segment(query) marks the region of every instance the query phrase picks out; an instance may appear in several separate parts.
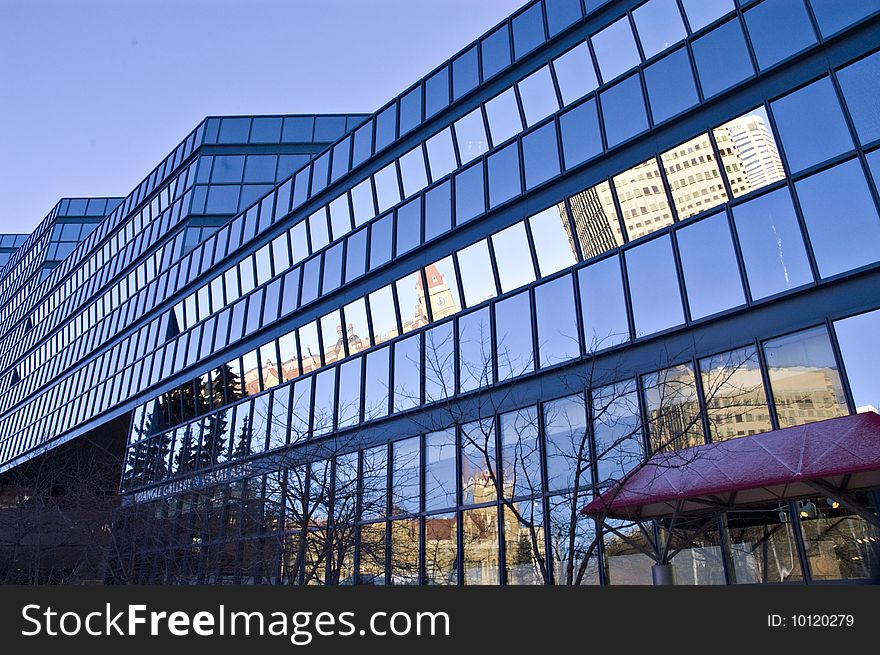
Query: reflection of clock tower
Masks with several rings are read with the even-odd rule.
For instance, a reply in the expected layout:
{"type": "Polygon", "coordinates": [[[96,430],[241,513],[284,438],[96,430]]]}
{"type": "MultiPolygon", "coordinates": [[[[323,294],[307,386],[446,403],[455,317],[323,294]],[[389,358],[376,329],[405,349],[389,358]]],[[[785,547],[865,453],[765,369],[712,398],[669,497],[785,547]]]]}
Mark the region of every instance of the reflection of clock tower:
{"type": "MultiPolygon", "coordinates": [[[[428,289],[428,296],[435,321],[456,313],[459,308],[449,287],[444,277],[433,263],[425,268],[425,273],[428,289]]],[[[423,289],[418,288],[420,305],[424,306],[424,296],[423,289]]]]}

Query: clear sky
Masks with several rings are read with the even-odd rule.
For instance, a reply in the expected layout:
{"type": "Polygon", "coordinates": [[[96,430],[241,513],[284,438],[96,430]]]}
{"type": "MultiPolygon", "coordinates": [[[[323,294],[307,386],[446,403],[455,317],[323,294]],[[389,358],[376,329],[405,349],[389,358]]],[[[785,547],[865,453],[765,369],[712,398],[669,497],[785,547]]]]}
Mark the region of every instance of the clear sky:
{"type": "Polygon", "coordinates": [[[521,0],[0,0],[0,233],[30,232],[61,196],[124,196],[206,115],[235,114],[371,112],[525,3],[521,0]]]}

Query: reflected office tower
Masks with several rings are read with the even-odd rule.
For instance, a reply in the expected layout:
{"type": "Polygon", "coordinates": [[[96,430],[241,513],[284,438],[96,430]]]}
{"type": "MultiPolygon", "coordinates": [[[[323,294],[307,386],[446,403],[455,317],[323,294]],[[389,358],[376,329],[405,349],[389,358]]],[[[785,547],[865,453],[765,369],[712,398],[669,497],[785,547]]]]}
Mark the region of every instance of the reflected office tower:
{"type": "Polygon", "coordinates": [[[726,170],[733,195],[737,197],[778,180],[784,179],[785,173],[775,141],[768,128],[763,109],[737,118],[715,129],[714,134],[722,161],[726,170]]]}
{"type": "MultiPolygon", "coordinates": [[[[612,197],[610,186],[607,181],[572,196],[569,200],[574,226],[583,249],[583,257],[587,259],[611,250],[623,242],[621,229],[612,197]]],[[[570,225],[564,211],[564,206],[561,202],[558,206],[564,227],[568,236],[573,252],[577,253],[570,225]]]]}
{"type": "MultiPolygon", "coordinates": [[[[424,269],[428,287],[428,298],[434,313],[433,319],[435,321],[457,313],[460,309],[450,289],[445,277],[433,263],[424,269]]],[[[417,326],[427,323],[425,297],[420,278],[417,283],[419,300],[419,304],[413,322],[417,326]]]]}

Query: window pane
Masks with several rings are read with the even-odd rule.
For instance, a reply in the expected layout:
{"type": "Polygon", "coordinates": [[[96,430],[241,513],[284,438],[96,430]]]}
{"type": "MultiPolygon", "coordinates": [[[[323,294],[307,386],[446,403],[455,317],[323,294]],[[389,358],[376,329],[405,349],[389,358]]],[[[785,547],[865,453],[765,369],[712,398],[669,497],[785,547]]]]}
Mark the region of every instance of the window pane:
{"type": "Polygon", "coordinates": [[[453,99],[457,99],[473,88],[479,83],[478,54],[477,48],[475,46],[453,60],[452,65],[453,99]]]}
{"type": "Polygon", "coordinates": [[[815,43],[816,39],[807,11],[802,0],[771,0],[762,3],[750,9],[744,13],[745,22],[754,48],[759,68],[765,69],[815,43]],[[786,29],[778,29],[784,25],[786,29]]]}
{"type": "Polygon", "coordinates": [[[514,55],[517,60],[544,42],[544,24],[542,12],[542,6],[539,2],[513,18],[512,23],[514,47],[514,55]]]}
{"type": "Polygon", "coordinates": [[[396,240],[395,251],[398,256],[413,249],[421,243],[421,198],[416,198],[397,209],[396,215],[396,240]]]}
{"type": "MultiPolygon", "coordinates": [[[[495,432],[493,420],[484,420],[461,425],[461,471],[462,505],[471,505],[495,501],[497,497],[494,479],[497,475],[495,444],[495,432]]],[[[490,511],[496,512],[494,505],[490,511]]]]}
{"type": "Polygon", "coordinates": [[[456,445],[454,428],[425,435],[425,509],[429,510],[456,507],[456,445]]]}
{"type": "Polygon", "coordinates": [[[444,515],[435,515],[426,517],[424,523],[425,573],[425,584],[432,585],[452,585],[457,584],[458,574],[457,515],[453,513],[444,515]]]}
{"type": "Polygon", "coordinates": [[[624,290],[618,255],[612,256],[590,265],[578,271],[584,331],[585,345],[588,353],[598,351],[629,340],[629,331],[624,290]]]}
{"type": "Polygon", "coordinates": [[[388,415],[389,395],[389,361],[390,347],[386,346],[370,352],[366,354],[366,367],[364,397],[364,420],[370,420],[388,415]]]}
{"type": "Polygon", "coordinates": [[[402,136],[421,123],[422,119],[422,90],[420,86],[417,87],[408,92],[400,99],[399,112],[399,133],[402,136]]]}
{"type": "Polygon", "coordinates": [[[383,212],[400,202],[401,198],[396,165],[394,161],[376,173],[374,176],[379,212],[383,212]]]}
{"type": "Polygon", "coordinates": [[[451,181],[447,181],[442,184],[428,191],[425,195],[425,240],[428,241],[452,228],[451,186],[451,181]]]}
{"type": "Polygon", "coordinates": [[[315,379],[314,418],[314,435],[318,436],[330,432],[333,428],[336,400],[336,368],[328,368],[318,373],[315,379]]]}
{"type": "Polygon", "coordinates": [[[698,73],[706,99],[753,75],[753,70],[742,29],[738,20],[731,20],[693,41],[693,51],[698,73]]]}
{"type": "Polygon", "coordinates": [[[639,464],[643,456],[642,434],[638,394],[633,380],[594,389],[592,393],[592,405],[593,427],[597,465],[597,483],[602,484],[608,481],[618,481],[639,464]]]}
{"type": "Polygon", "coordinates": [[[487,102],[485,106],[493,145],[497,146],[523,130],[522,120],[519,112],[519,108],[513,88],[510,88],[487,102]]]}
{"type": "Polygon", "coordinates": [[[707,25],[735,8],[733,0],[681,0],[692,31],[696,31],[707,25]]]}
{"type": "Polygon", "coordinates": [[[559,109],[558,102],[550,71],[549,66],[544,66],[521,81],[517,84],[522,102],[526,123],[529,127],[539,122],[559,109]]]}
{"type": "Polygon", "coordinates": [[[337,417],[339,429],[357,424],[360,419],[361,381],[362,360],[359,356],[341,364],[339,371],[339,393],[337,417]]]}
{"type": "Polygon", "coordinates": [[[726,202],[728,198],[708,135],[703,134],[663,153],[661,159],[667,174],[667,181],[671,188],[672,194],[679,220],[683,220],[700,212],[726,202]]]}
{"type": "Polygon", "coordinates": [[[327,293],[339,287],[341,283],[342,269],[342,243],[338,243],[326,251],[324,257],[324,266],[322,288],[322,294],[327,293]]]}
{"type": "Polygon", "coordinates": [[[594,49],[603,81],[607,82],[640,63],[640,59],[630,24],[626,16],[617,21],[591,37],[591,41],[594,49]]]}
{"type": "Polygon", "coordinates": [[[455,225],[460,225],[485,211],[483,167],[481,162],[456,174],[455,179],[455,225]]]}
{"type": "Polygon", "coordinates": [[[405,197],[409,197],[427,186],[427,176],[422,147],[418,146],[402,156],[399,161],[405,197]]]}
{"type": "Polygon", "coordinates": [[[427,313],[422,290],[422,282],[420,273],[416,271],[395,282],[402,329],[403,334],[419,328],[427,323],[427,313]]]}
{"type": "Polygon", "coordinates": [[[549,32],[551,37],[558,33],[581,18],[582,14],[581,3],[577,0],[551,0],[545,4],[549,32]]]}
{"type": "Polygon", "coordinates": [[[353,354],[370,347],[369,331],[367,321],[366,303],[362,297],[345,306],[344,310],[346,325],[346,337],[349,348],[349,353],[353,354]]]}
{"type": "MultiPolygon", "coordinates": [[[[526,189],[530,189],[559,174],[560,170],[558,144],[555,123],[550,123],[523,137],[522,142],[526,189]]],[[[515,187],[519,187],[518,180],[515,187]]]]}
{"type": "Polygon", "coordinates": [[[854,403],[858,412],[872,411],[880,414],[880,380],[877,376],[877,372],[880,368],[880,358],[876,344],[876,338],[880,331],[880,309],[834,322],[834,326],[854,403]]]}
{"type": "Polygon", "coordinates": [[[320,318],[320,323],[321,335],[324,351],[324,360],[325,364],[329,364],[337,360],[345,357],[345,350],[342,329],[340,310],[334,310],[320,318]]]}
{"type": "Polygon", "coordinates": [[[459,296],[457,278],[452,258],[451,255],[423,269],[427,280],[429,299],[434,322],[454,314],[460,310],[462,306],[459,296]]]}
{"type": "Polygon", "coordinates": [[[636,135],[648,128],[648,121],[638,73],[607,89],[600,94],[607,143],[610,148],[636,135]]]}
{"type": "Polygon", "coordinates": [[[458,326],[459,364],[460,391],[465,392],[492,384],[493,378],[492,338],[491,332],[489,308],[485,307],[477,311],[463,316],[459,319],[458,326]]]}
{"type": "Polygon", "coordinates": [[[824,327],[817,327],[763,343],[772,393],[780,427],[784,428],[844,415],[848,412],[839,373],[827,331],[824,327]]]}
{"type": "Polygon", "coordinates": [[[535,280],[535,274],[525,229],[525,223],[519,222],[491,236],[501,287],[502,293],[524,286],[535,280]]]}
{"type": "Polygon", "coordinates": [[[803,578],[787,503],[752,509],[742,512],[729,512],[726,516],[726,527],[733,566],[729,570],[731,581],[740,584],[795,581],[803,578]]]}
{"type": "Polygon", "coordinates": [[[797,172],[828,159],[833,156],[853,148],[853,143],[836,94],[829,78],[824,78],[770,104],[779,130],[783,147],[791,170],[797,172]],[[821,140],[816,138],[816,134],[822,134],[821,140]]]}
{"type": "Polygon", "coordinates": [[[494,276],[488,250],[488,244],[485,239],[457,252],[457,256],[466,306],[473,306],[497,295],[494,276]]]}
{"type": "Polygon", "coordinates": [[[497,509],[495,506],[471,510],[462,513],[462,529],[464,585],[499,585],[499,574],[498,569],[499,561],[498,546],[499,536],[498,532],[497,509]]]}
{"type": "Polygon", "coordinates": [[[843,28],[880,9],[880,2],[876,0],[859,0],[859,2],[841,2],[837,0],[810,0],[818,23],[823,36],[828,36],[835,33],[843,28]]]}
{"type": "Polygon", "coordinates": [[[852,160],[797,182],[795,186],[804,216],[809,237],[821,276],[826,277],[848,270],[872,263],[880,259],[880,220],[858,160],[852,160]]]}
{"type": "Polygon", "coordinates": [[[645,80],[654,123],[657,124],[697,104],[698,98],[692,70],[686,48],[681,48],[647,67],[645,71],[645,80]]]}
{"type": "Polygon", "coordinates": [[[369,304],[374,343],[378,344],[391,339],[399,334],[392,290],[389,285],[369,294],[369,304]]]}
{"type": "Polygon", "coordinates": [[[547,490],[552,491],[574,489],[576,485],[580,489],[588,488],[592,481],[590,468],[591,458],[589,438],[587,428],[586,408],[583,396],[575,395],[544,403],[544,428],[547,468],[547,490]]]}
{"type": "Polygon", "coordinates": [[[420,509],[420,436],[392,442],[392,460],[391,505],[392,515],[418,513],[420,509]]]}
{"type": "Polygon", "coordinates": [[[426,141],[426,145],[431,176],[432,181],[438,180],[457,168],[457,163],[452,138],[452,133],[450,128],[446,128],[426,141]]]}
{"type": "Polygon", "coordinates": [[[454,128],[462,166],[484,153],[489,149],[481,107],[477,108],[454,123],[454,128]]]}
{"type": "Polygon", "coordinates": [[[595,98],[591,99],[560,115],[559,121],[563,148],[563,155],[566,169],[569,169],[597,155],[602,153],[603,149],[595,98]]]}
{"type": "Polygon", "coordinates": [[[449,104],[449,76],[448,67],[444,67],[429,77],[425,83],[425,115],[426,119],[432,116],[449,104]]]}
{"type": "Polygon", "coordinates": [[[394,396],[393,405],[394,411],[399,412],[421,404],[421,395],[420,382],[421,376],[420,333],[394,343],[394,396]]]}
{"type": "Polygon", "coordinates": [[[351,197],[354,210],[354,215],[355,225],[359,226],[376,216],[376,211],[373,196],[372,184],[371,179],[368,178],[351,189],[351,197]]]}
{"type": "MultiPolygon", "coordinates": [[[[365,520],[372,520],[386,516],[387,512],[387,446],[383,445],[362,451],[361,492],[361,518],[365,520]]],[[[361,555],[363,560],[363,549],[361,555]]]]}
{"type": "Polygon", "coordinates": [[[747,347],[713,356],[700,361],[702,385],[711,439],[717,441],[764,432],[772,429],[757,351],[754,347],[747,347]]]}
{"type": "Polygon", "coordinates": [[[571,275],[567,275],[536,287],[535,288],[535,300],[537,315],[539,362],[542,368],[579,356],[580,352],[571,275]]]}
{"type": "Polygon", "coordinates": [[[629,239],[634,240],[669,225],[673,222],[659,168],[655,159],[653,158],[614,177],[613,183],[620,205],[629,239]]]}
{"type": "Polygon", "coordinates": [[[553,61],[553,66],[564,105],[567,105],[597,88],[598,82],[588,47],[585,42],[573,48],[553,61]]]}
{"type": "Polygon", "coordinates": [[[564,205],[560,203],[532,216],[528,220],[534,242],[541,278],[574,264],[577,259],[574,247],[573,238],[564,205]]]}
{"type": "Polygon", "coordinates": [[[515,196],[522,192],[520,174],[519,156],[516,143],[513,143],[488,157],[489,201],[490,207],[494,207],[515,196]]]}
{"type": "Polygon", "coordinates": [[[505,496],[509,498],[530,497],[542,493],[541,457],[539,439],[538,415],[535,406],[500,414],[502,486],[505,496]]]}
{"type": "Polygon", "coordinates": [[[347,240],[345,274],[345,281],[348,282],[364,274],[366,267],[366,257],[367,229],[365,228],[350,235],[347,240]]]}
{"type": "Polygon", "coordinates": [[[754,299],[759,299],[794,288],[813,281],[800,228],[798,224],[790,194],[787,189],[780,189],[733,208],[735,224],[745,265],[749,288],[754,299]]]}
{"type": "Polygon", "coordinates": [[[482,40],[481,45],[481,56],[483,67],[483,79],[487,80],[503,69],[510,65],[511,61],[511,48],[509,30],[506,24],[482,40]]]}
{"type": "Polygon", "coordinates": [[[454,323],[447,322],[425,331],[425,403],[433,402],[451,397],[455,392],[455,342],[453,332],[454,323]]]}
{"type": "Polygon", "coordinates": [[[393,220],[393,215],[389,213],[376,221],[370,227],[370,263],[369,265],[371,270],[391,260],[392,244],[393,220]]]}
{"type": "Polygon", "coordinates": [[[745,303],[745,299],[726,213],[722,212],[676,231],[691,317],[696,320],[745,303]]]}
{"type": "Polygon", "coordinates": [[[682,324],[684,319],[679,292],[679,288],[669,236],[663,236],[625,252],[625,256],[635,324],[636,337],[640,337],[682,324]]]}
{"type": "Polygon", "coordinates": [[[643,382],[650,443],[652,452],[677,450],[702,444],[704,440],[696,382],[692,365],[683,363],[643,377],[643,382]]]}
{"type": "Polygon", "coordinates": [[[649,58],[664,50],[674,43],[686,37],[685,28],[677,5],[675,0],[650,0],[633,11],[633,17],[645,57],[649,58]]]}
{"type": "Polygon", "coordinates": [[[874,54],[844,68],[837,73],[845,101],[850,113],[861,143],[868,143],[880,137],[880,78],[880,54],[874,54]]]}
{"type": "Polygon", "coordinates": [[[609,184],[604,182],[568,198],[576,231],[584,258],[588,259],[608,251],[623,244],[623,237],[609,184]]]}
{"type": "Polygon", "coordinates": [[[776,141],[771,131],[765,110],[761,107],[728,122],[712,131],[723,163],[733,196],[737,197],[786,177],[780,157],[776,141]]]}
{"type": "Polygon", "coordinates": [[[531,309],[528,292],[523,292],[500,301],[495,306],[495,325],[496,335],[495,350],[497,354],[498,380],[504,380],[534,371],[532,322],[531,321],[531,309]]]}

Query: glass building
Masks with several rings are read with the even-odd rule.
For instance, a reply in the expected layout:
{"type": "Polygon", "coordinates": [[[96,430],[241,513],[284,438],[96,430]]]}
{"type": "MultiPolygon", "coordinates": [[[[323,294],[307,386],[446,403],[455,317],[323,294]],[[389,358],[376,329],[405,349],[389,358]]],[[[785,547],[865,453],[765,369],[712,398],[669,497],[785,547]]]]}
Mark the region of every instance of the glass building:
{"type": "MultiPolygon", "coordinates": [[[[112,555],[107,557],[105,578],[132,583],[429,584],[650,584],[652,561],[637,547],[641,528],[583,517],[579,509],[651,455],[862,413],[880,408],[880,213],[880,0],[540,0],[528,4],[371,115],[207,118],[125,198],[62,199],[31,237],[0,236],[0,421],[0,470],[6,477],[56,450],[101,434],[119,447],[112,555]]],[[[860,489],[861,513],[823,494],[727,511],[678,550],[671,563],[681,584],[853,581],[870,577],[880,543],[877,489],[860,489]]]]}

